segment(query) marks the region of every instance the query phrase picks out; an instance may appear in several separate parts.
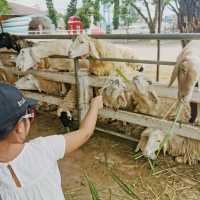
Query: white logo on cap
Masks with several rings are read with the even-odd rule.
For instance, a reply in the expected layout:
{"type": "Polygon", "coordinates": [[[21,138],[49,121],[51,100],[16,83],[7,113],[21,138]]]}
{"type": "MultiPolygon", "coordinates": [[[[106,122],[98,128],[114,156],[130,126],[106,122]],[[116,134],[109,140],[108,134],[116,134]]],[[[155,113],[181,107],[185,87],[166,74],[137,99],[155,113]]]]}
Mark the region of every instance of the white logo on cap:
{"type": "Polygon", "coordinates": [[[26,101],[22,96],[22,99],[18,101],[17,102],[19,107],[21,107],[26,101]]]}

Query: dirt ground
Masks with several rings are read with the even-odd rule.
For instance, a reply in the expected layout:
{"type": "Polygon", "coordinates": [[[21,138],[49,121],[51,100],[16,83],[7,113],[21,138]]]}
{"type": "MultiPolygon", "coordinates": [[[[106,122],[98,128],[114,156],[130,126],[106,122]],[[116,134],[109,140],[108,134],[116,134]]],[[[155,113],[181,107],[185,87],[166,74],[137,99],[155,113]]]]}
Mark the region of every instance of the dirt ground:
{"type": "MultiPolygon", "coordinates": [[[[59,164],[62,178],[62,185],[66,200],[92,200],[84,174],[87,174],[96,186],[102,200],[107,200],[111,199],[116,200],[126,200],[131,199],[115,182],[111,177],[110,169],[126,183],[132,185],[135,192],[141,199],[148,200],[200,200],[200,165],[191,166],[185,165],[180,165],[174,162],[172,158],[168,156],[164,157],[161,155],[153,173],[148,162],[144,159],[135,160],[133,157],[134,151],[136,144],[104,135],[100,132],[96,132],[93,138],[81,148],[70,155],[66,156],[59,164]]],[[[31,130],[30,138],[41,136],[51,135],[62,131],[62,126],[55,115],[48,113],[39,113],[31,130]]]]}

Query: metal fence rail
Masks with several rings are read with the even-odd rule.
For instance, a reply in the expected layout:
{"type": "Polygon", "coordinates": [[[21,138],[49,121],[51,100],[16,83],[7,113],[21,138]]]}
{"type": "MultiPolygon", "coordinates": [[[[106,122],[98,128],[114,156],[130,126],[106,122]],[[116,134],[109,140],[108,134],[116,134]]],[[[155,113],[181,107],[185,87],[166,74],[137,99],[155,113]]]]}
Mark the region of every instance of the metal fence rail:
{"type": "MultiPolygon", "coordinates": [[[[95,35],[88,35],[91,37],[98,39],[108,39],[113,40],[111,39],[130,40],[200,40],[200,33],[182,33],[164,34],[160,33],[162,34],[113,34],[95,35]]],[[[55,35],[57,34],[49,35],[44,34],[40,35],[20,35],[19,37],[26,39],[71,39],[76,37],[76,35],[55,35]]]]}

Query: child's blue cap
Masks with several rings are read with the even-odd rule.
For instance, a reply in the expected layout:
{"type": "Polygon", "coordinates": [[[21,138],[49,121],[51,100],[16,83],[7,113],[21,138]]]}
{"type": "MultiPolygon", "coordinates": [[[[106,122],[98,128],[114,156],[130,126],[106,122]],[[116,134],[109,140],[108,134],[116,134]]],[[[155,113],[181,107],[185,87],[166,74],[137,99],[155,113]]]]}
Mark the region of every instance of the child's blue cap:
{"type": "Polygon", "coordinates": [[[0,137],[9,133],[4,133],[7,132],[9,130],[9,126],[11,126],[11,124],[16,123],[22,115],[26,113],[27,108],[32,107],[34,107],[37,103],[37,101],[29,98],[25,98],[20,91],[16,88],[10,85],[2,83],[0,83],[0,137]]]}

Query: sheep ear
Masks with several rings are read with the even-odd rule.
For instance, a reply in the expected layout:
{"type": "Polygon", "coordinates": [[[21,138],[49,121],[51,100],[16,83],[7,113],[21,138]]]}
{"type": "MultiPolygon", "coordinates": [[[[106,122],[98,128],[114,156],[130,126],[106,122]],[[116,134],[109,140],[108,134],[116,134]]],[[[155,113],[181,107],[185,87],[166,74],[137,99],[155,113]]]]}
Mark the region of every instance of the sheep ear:
{"type": "Polygon", "coordinates": [[[169,85],[168,86],[168,87],[172,86],[173,82],[174,82],[178,75],[178,73],[179,65],[175,65],[174,69],[171,76],[169,85]]]}
{"type": "Polygon", "coordinates": [[[7,81],[6,75],[4,73],[0,74],[0,75],[3,79],[3,81],[7,81]]]}
{"type": "Polygon", "coordinates": [[[96,48],[95,43],[94,41],[90,39],[89,41],[89,45],[91,53],[91,55],[94,59],[95,58],[99,59],[100,57],[99,53],[96,48]]]}
{"type": "Polygon", "coordinates": [[[42,92],[40,87],[39,82],[38,80],[34,78],[33,83],[34,81],[34,85],[35,85],[39,92],[42,92]]]}
{"type": "Polygon", "coordinates": [[[120,95],[118,99],[119,106],[120,105],[122,105],[124,108],[126,105],[126,98],[125,97],[120,95]]]}
{"type": "Polygon", "coordinates": [[[139,84],[137,80],[136,80],[133,82],[136,87],[137,90],[142,93],[144,92],[144,88],[139,84]]]}
{"type": "Polygon", "coordinates": [[[157,95],[154,91],[150,91],[149,93],[150,97],[154,103],[158,103],[159,99],[157,95]]]}

